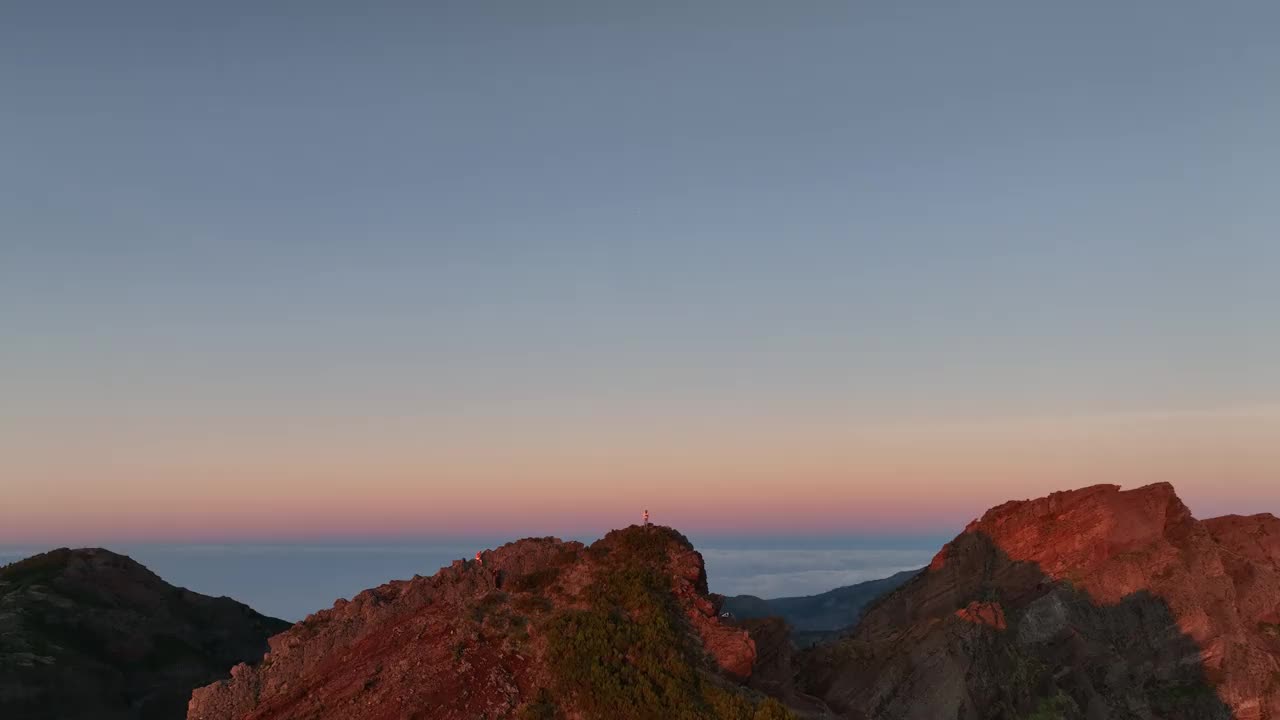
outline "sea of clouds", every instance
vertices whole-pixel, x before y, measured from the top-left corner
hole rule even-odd
[[[834,588],[886,577],[900,571],[918,569],[929,563],[935,551],[916,548],[899,549],[865,548],[736,549],[708,548],[701,550],[707,570],[710,590],[726,595],[747,594],[770,598],[817,594]]]
[[[260,544],[120,545],[110,549],[133,557],[172,584],[214,596],[228,595],[266,614],[294,621],[368,588],[393,580],[432,574],[455,559],[472,557],[477,550],[499,546],[501,540],[461,540],[454,542]],[[787,543],[758,540],[697,542],[707,567],[710,590],[727,595],[750,594],[766,598],[812,594],[926,565],[940,544],[930,541],[901,543],[905,547],[886,547],[883,540],[864,542],[853,540],[810,541],[802,547],[779,547]],[[0,547],[0,564],[12,562],[47,548]]]

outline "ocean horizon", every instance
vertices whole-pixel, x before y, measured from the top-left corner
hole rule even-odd
[[[230,597],[268,615],[294,622],[367,589],[392,581],[432,575],[455,560],[473,557],[477,551],[497,547],[516,538],[433,538],[389,541],[348,539],[298,542],[105,543],[93,544],[133,558],[170,583],[205,595]],[[704,557],[710,591],[726,595],[748,594],[766,598],[809,595],[925,566],[949,536],[917,536],[775,537],[727,536],[690,538]],[[0,545],[1,566],[63,545]],[[564,537],[590,544],[597,537]]]

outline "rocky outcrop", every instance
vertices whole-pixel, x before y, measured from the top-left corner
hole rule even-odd
[[[869,607],[861,622],[839,641],[799,653],[782,619],[726,620],[720,616],[723,598],[708,594],[703,560],[680,534],[661,527],[634,527],[611,533],[590,547],[548,539],[520,541],[482,554],[480,562],[458,562],[433,577],[390,583],[314,616],[274,639],[260,667],[237,666],[231,679],[194,692],[190,720],[291,720],[295,718],[726,718],[787,716],[781,706],[760,701],[770,695],[804,716],[872,720],[1095,718],[1276,719],[1280,663],[1280,522],[1268,515],[1196,521],[1167,484],[1127,491],[1100,486],[995,507],[941,550],[927,569]]]
[[[719,612],[722,598],[708,594],[707,579],[701,555],[691,548],[675,553],[671,561],[675,594],[689,621],[700,637],[703,646],[725,673],[733,679],[744,680],[750,676],[756,659],[756,648],[747,631],[721,622]]]
[[[702,558],[681,534],[657,526],[636,526],[611,533],[589,547],[552,538],[521,540],[481,554],[479,561],[458,561],[434,575],[382,585],[313,615],[270,641],[270,649],[257,667],[237,666],[230,679],[195,691],[188,710],[189,720],[368,720],[388,718],[476,719],[495,718],[685,717],[690,718],[785,717],[781,707],[737,684],[750,675],[756,659],[755,645],[745,630],[721,623],[714,600],[708,596]]]
[[[228,598],[212,598],[169,585],[132,559],[101,549],[59,549],[0,568],[0,718],[36,720],[172,720],[183,717],[192,688],[225,676],[232,665],[259,658],[267,646],[267,637],[288,628],[288,623],[261,615]]]
[[[1280,605],[1280,522],[1270,515],[1197,521],[1167,483],[1126,491],[1108,484],[994,507],[939,552],[927,570],[868,610],[853,634],[832,646],[814,649],[802,660],[804,686],[846,717],[913,720],[931,718],[1229,718],[1261,720],[1280,718],[1280,632],[1273,631]]]

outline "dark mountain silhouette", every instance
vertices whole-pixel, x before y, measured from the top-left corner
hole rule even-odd
[[[839,631],[853,626],[861,616],[864,606],[897,588],[920,572],[920,569],[897,573],[889,577],[841,587],[817,595],[763,599],[750,595],[729,596],[724,599],[722,610],[729,612],[737,619],[745,620],[779,616],[792,628],[794,640],[801,646],[807,646],[818,640],[836,635]]]
[[[212,598],[169,585],[132,559],[101,549],[61,549],[35,556],[0,568],[0,718],[20,720],[171,720],[183,717],[192,688],[225,676],[233,664],[262,657],[267,637],[288,628],[290,623],[263,616],[229,598]]]

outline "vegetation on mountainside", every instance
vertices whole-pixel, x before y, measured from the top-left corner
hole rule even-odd
[[[288,627],[288,623],[260,615],[229,599],[207,597],[169,585],[138,563],[103,549],[61,549],[42,553],[0,568],[0,672],[0,718],[182,717],[193,688],[222,678],[229,666],[262,658],[269,636]]]
[[[45,584],[56,578],[65,568],[73,553],[66,547],[22,559],[0,567],[0,582],[8,583],[15,587],[24,587]]]
[[[1206,683],[1189,683],[1185,682],[1151,688],[1149,695],[1152,708],[1161,716],[1197,716],[1196,709],[1212,706],[1217,700],[1216,691]]]
[[[1027,716],[1026,720],[1061,720],[1065,718],[1077,716],[1080,711],[1077,703],[1069,696],[1060,690],[1051,697],[1042,698],[1033,713]]]
[[[642,720],[659,717],[675,720],[783,720],[794,717],[774,699],[758,704],[721,684],[706,670],[696,639],[690,633],[670,591],[670,574],[666,569],[668,547],[674,542],[689,544],[679,533],[662,528],[651,527],[612,534],[591,549],[601,566],[588,593],[589,609],[566,609],[553,614],[543,623],[555,688],[525,708],[524,720],[547,720],[561,715],[551,697],[566,698],[588,717],[615,720]]]

